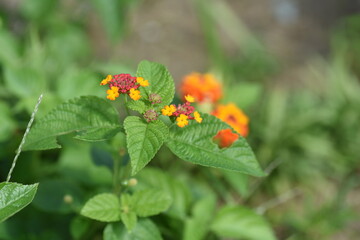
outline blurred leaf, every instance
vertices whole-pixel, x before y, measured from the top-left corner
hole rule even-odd
[[[81,210],[80,214],[86,217],[100,221],[107,222],[111,222],[118,221],[121,219],[120,214],[121,213],[120,204],[118,197],[116,195],[108,193],[102,193],[104,194],[99,194],[95,196],[86,202],[85,206]]]
[[[245,198],[247,197],[249,193],[248,184],[249,180],[249,176],[246,175],[241,173],[222,170],[224,171],[221,171],[225,179],[231,186],[234,189],[243,197]]]
[[[6,88],[20,99],[30,97],[37,97],[45,90],[46,86],[46,82],[43,74],[33,68],[20,66],[22,67],[6,67],[4,70],[5,74],[4,79]]]
[[[134,209],[137,215],[141,217],[146,217],[159,214],[160,213],[168,209],[171,204],[172,201],[170,196],[163,191],[162,190],[152,189],[145,189],[147,190],[137,191],[132,195],[132,198]]]
[[[15,121],[12,116],[9,108],[5,103],[1,102],[0,103],[0,142],[5,140],[12,136],[16,128],[16,124]]]
[[[96,75],[91,72],[84,70],[79,70],[72,68],[64,72],[64,74],[60,76],[58,80],[56,81],[57,85],[57,92],[61,99],[66,100],[80,96],[89,95],[95,95],[99,97],[104,96],[106,91],[99,86],[99,80]]]
[[[216,209],[216,199],[211,196],[210,197],[206,197],[196,202],[192,210],[192,215],[190,218],[186,219],[183,240],[200,240],[204,239],[209,229],[210,224],[214,214],[214,210]]]
[[[73,218],[70,225],[70,230],[72,238],[76,240],[80,239],[89,231],[90,227],[91,220],[81,216],[77,216]]]
[[[148,123],[138,117],[134,116],[128,116],[124,122],[124,126],[127,136],[127,143],[129,155],[130,155],[132,171],[132,175],[135,175],[137,173],[150,162],[164,142],[168,135],[168,128],[165,124],[160,121],[156,121]]]
[[[18,66],[19,62],[18,44],[17,39],[8,32],[4,30],[0,29],[0,50],[1,48],[0,55],[0,62],[3,65],[14,67]]]
[[[218,236],[228,238],[242,238],[252,240],[275,240],[276,238],[272,230],[266,220],[262,216],[258,215],[250,209],[242,206],[225,206],[218,212],[213,221],[211,228]]]
[[[225,98],[224,98],[223,102],[233,102],[239,107],[244,109],[247,108],[256,102],[259,98],[262,90],[262,85],[258,84],[243,82],[244,83],[237,84],[233,84],[226,88],[225,92],[226,92]]]
[[[183,182],[178,180],[173,176],[171,176],[160,170],[148,167],[140,172],[137,177],[139,182],[136,188],[140,190],[141,189],[148,189],[149,187],[162,190],[166,193],[171,196],[172,202],[171,206],[166,212],[166,214],[182,219],[186,217],[188,209],[191,199],[191,195],[189,190]]]
[[[117,239],[126,240],[162,240],[161,234],[160,233],[156,225],[149,219],[140,219],[133,230],[130,232],[127,231],[123,224],[119,223],[115,223],[109,224],[106,227],[104,231],[104,235],[103,236],[104,240],[119,240]]]
[[[45,17],[51,14],[53,14],[53,10],[57,9],[58,1],[54,0],[28,0],[21,2],[20,6],[23,14],[28,18],[32,20],[36,20],[40,22],[44,20]]]
[[[188,126],[181,128],[174,126],[170,129],[170,136],[166,144],[171,150],[175,154],[180,158],[187,161],[209,167],[215,167],[234,171],[238,171],[243,173],[260,177],[265,175],[261,169],[251,149],[244,138],[241,137],[228,148],[220,149],[216,144],[212,142],[212,138],[217,134],[219,130],[230,128],[228,125],[212,115],[203,114],[203,119],[202,123],[191,122]]]
[[[115,135],[120,129],[118,114],[111,104],[105,100],[94,96],[84,96],[69,101],[60,105],[44,117],[36,122],[30,131],[23,149],[26,150],[41,150],[55,148],[59,148],[60,146],[55,137],[73,132],[77,133],[76,138],[87,141],[100,141],[105,140]]]
[[[144,60],[139,63],[136,75],[138,77],[142,77],[150,82],[150,86],[141,88],[141,94],[146,93],[147,96],[151,93],[156,93],[160,95],[163,101],[159,105],[159,109],[166,105],[168,105],[173,101],[175,90],[174,81],[171,75],[165,66],[161,65],[161,64]]]
[[[0,184],[0,223],[4,221],[31,203],[35,195],[37,190],[38,184],[26,185],[15,183],[4,182]]]
[[[59,179],[54,180],[46,180],[40,182],[38,192],[33,201],[33,205],[40,209],[44,211],[58,213],[69,213],[74,211],[78,207],[82,204],[83,198],[83,194],[81,189],[75,184],[71,182],[65,180]]]

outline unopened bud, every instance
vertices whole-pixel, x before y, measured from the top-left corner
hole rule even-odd
[[[157,104],[162,102],[162,99],[160,95],[155,93],[151,93],[149,96],[149,101],[153,104]]]
[[[128,186],[131,187],[136,186],[138,182],[139,181],[135,178],[130,178],[128,182]]]
[[[68,204],[74,203],[73,202],[73,197],[71,195],[67,194],[65,196],[64,194],[63,201]]]
[[[158,114],[154,109],[149,109],[151,110],[147,110],[144,114],[145,115],[143,115],[147,122],[149,122],[157,120]]]

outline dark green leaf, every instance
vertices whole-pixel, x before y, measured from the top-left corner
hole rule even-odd
[[[99,141],[108,139],[120,131],[120,127],[117,112],[107,100],[93,96],[86,96],[74,99],[62,104],[53,110],[35,124],[31,130],[26,140],[23,150],[41,150],[54,148],[58,148],[61,146],[56,142],[56,137],[74,132],[76,132],[76,138],[88,141]]]
[[[228,125],[212,115],[203,114],[203,122],[199,124],[193,121],[187,126],[180,128],[177,126],[173,126],[170,130],[170,135],[166,144],[176,155],[182,159],[193,163],[211,167],[215,167],[244,173],[256,176],[263,176],[265,175],[261,169],[251,149],[244,138],[241,137],[228,148],[220,149],[211,139],[220,131],[218,130],[230,128]]]
[[[129,154],[131,159],[132,175],[134,175],[138,172],[149,163],[159,149],[162,145],[165,140],[168,136],[168,128],[165,124],[160,121],[156,121],[148,123],[142,120],[138,117],[130,116],[125,119],[124,123],[124,127],[127,135],[127,143]]]
[[[38,184],[26,185],[15,183],[4,182],[0,184],[0,222],[2,222],[16,213],[28,205],[33,199],[35,195],[37,190]]]

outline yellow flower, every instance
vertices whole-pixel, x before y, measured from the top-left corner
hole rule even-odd
[[[139,100],[141,98],[140,91],[133,88],[131,88],[130,91],[129,95],[131,99],[135,100]]]
[[[200,112],[195,111],[194,113],[194,117],[197,122],[200,123],[201,123],[203,119],[201,117],[199,113]]]
[[[112,89],[108,89],[106,93],[108,94],[107,98],[110,100],[115,100],[118,96],[119,98],[119,91],[118,93],[119,88],[114,86],[112,87],[110,88]]]
[[[183,127],[187,125],[188,125],[188,116],[187,116],[184,114],[180,114],[180,116],[176,118],[177,124],[179,127]]]
[[[137,83],[141,84],[140,85],[140,86],[145,87],[150,85],[148,81],[149,80],[143,80],[145,79],[141,77],[137,77]]]
[[[108,82],[112,80],[112,76],[111,75],[107,75],[107,77],[101,81],[100,85],[104,85],[108,84]]]
[[[189,94],[185,96],[186,101],[191,103],[195,102],[195,98],[191,95]]]
[[[163,115],[167,116],[171,116],[176,110],[176,107],[173,105],[168,105],[170,106],[166,106],[161,110],[162,114]]]

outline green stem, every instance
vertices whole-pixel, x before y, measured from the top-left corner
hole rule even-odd
[[[121,191],[120,171],[121,159],[117,153],[114,157],[113,175],[113,183],[114,191],[116,195],[120,195]]]
[[[124,94],[125,107],[127,116],[130,116],[130,112],[128,106],[127,108],[127,104],[128,100],[127,95]]]

